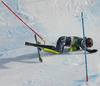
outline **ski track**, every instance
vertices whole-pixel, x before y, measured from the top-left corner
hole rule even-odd
[[[31,27],[41,36],[46,40],[48,44],[55,43],[60,36],[65,35],[71,36],[73,35],[82,36],[81,23],[81,19],[80,12],[83,11],[84,13],[85,26],[86,36],[88,36],[92,37],[94,41],[94,45],[93,48],[97,48],[98,52],[94,54],[91,54],[87,53],[88,64],[89,80],[88,85],[86,84],[85,73],[85,64],[84,51],[81,51],[67,52],[66,48],[64,54],[57,55],[47,52],[41,52],[41,55],[44,62],[40,63],[38,60],[37,49],[33,47],[26,46],[24,45],[26,41],[35,43],[34,37],[34,33],[30,30],[19,20],[0,2],[0,7],[1,5],[0,12],[0,62],[0,86],[100,86],[100,59],[99,48],[100,50],[99,43],[99,38],[100,30],[99,32],[100,22],[99,23],[100,15],[100,5],[99,7],[100,1],[98,0],[66,0],[49,0],[51,1],[45,0],[14,0],[10,1],[8,0],[4,0],[4,2],[11,7],[12,10],[20,17]],[[38,40],[42,42],[43,43],[39,37]]]

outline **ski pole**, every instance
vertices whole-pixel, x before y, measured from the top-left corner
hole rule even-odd
[[[31,30],[39,37],[46,43],[46,41],[37,33],[27,24],[14,12],[9,6],[2,1],[1,1],[13,14],[20,20]]]
[[[86,48],[85,35],[84,25],[83,12],[81,12],[82,23],[83,31],[84,44],[84,46],[85,50],[84,48],[85,54],[85,60],[86,72],[86,82],[88,82],[88,75],[87,62],[87,57],[86,52]]]

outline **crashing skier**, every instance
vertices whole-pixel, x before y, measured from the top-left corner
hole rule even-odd
[[[75,36],[71,37],[61,36],[58,40],[56,46],[56,51],[60,52],[61,54],[63,52],[64,48],[64,46],[68,46],[71,48],[69,50],[70,52],[74,50],[80,50],[81,47],[84,51],[84,42],[83,38]],[[93,46],[93,40],[90,38],[86,38],[85,36],[86,46],[86,51],[92,53],[96,52],[98,50],[95,49],[93,50],[87,49],[90,48]]]
[[[63,51],[65,46],[70,47],[69,50],[69,52],[72,52],[74,50],[80,50],[81,47],[84,51],[85,47],[83,38],[75,36],[70,37],[62,36],[57,40],[56,47],[52,45],[48,45],[42,44],[39,42],[38,43],[37,39],[35,35],[36,43],[25,42],[25,45],[30,46],[32,46],[37,47],[38,51],[39,59],[40,62],[44,62],[43,61],[40,55],[40,51],[43,49],[45,51],[54,53],[59,54],[61,54]],[[92,50],[88,48],[91,48],[93,45],[93,40],[90,38],[86,38],[85,36],[86,47],[86,51],[90,53],[94,53],[97,52],[97,49],[92,49]]]
[[[75,36],[70,37],[62,36],[60,37],[59,37],[58,41],[57,39],[56,47],[52,45],[48,45],[42,44],[41,43],[37,44],[26,42],[25,45],[37,47],[39,48],[39,50],[43,49],[45,51],[54,53],[59,54],[61,54],[64,50],[65,45],[66,47],[70,47],[69,52],[73,51],[74,50],[80,50],[81,47],[84,51],[85,46],[84,48],[84,42],[83,38]],[[90,38],[86,38],[85,36],[86,47],[86,51],[90,53],[94,53],[97,52],[97,49],[92,49],[92,50],[88,48],[91,48],[93,45],[93,40]]]

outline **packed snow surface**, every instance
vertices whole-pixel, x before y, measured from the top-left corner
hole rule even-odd
[[[35,43],[34,37],[34,33],[27,27],[4,6],[0,0],[0,86],[100,86],[100,51],[99,53],[100,45],[100,29],[99,31],[100,25],[100,0],[4,0],[4,1],[20,18],[24,21],[43,38],[47,43],[48,44],[52,44],[53,42],[54,47],[57,40],[60,36],[76,36],[83,37],[81,14],[82,11],[84,14],[84,23],[85,33],[86,37],[90,37],[93,39],[94,43],[92,49],[98,49],[98,52],[96,53],[91,54],[87,52],[87,56],[88,74],[89,80],[87,85],[86,80],[85,59],[84,51],[79,51],[67,52],[67,49],[65,49],[64,53],[60,54],[61,55],[54,54],[47,52],[42,51],[41,54],[42,60],[43,58],[43,63],[39,63],[38,57],[37,48],[31,46],[25,46],[26,41]],[[38,36],[38,40],[43,43],[43,42]]]

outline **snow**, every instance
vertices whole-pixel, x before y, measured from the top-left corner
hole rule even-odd
[[[0,55],[0,86],[100,86],[100,56],[99,49],[100,49],[99,45],[100,43],[99,38],[100,30],[99,32],[100,22],[99,23],[100,15],[100,1],[98,0],[45,0],[10,0],[4,0],[5,3],[20,17],[45,40],[46,40],[48,45],[49,44],[56,43],[57,39],[61,36],[78,36],[83,37],[82,30],[81,15],[81,11],[83,11],[84,15],[85,31],[86,36],[89,37],[93,38],[94,44],[95,45],[91,48],[93,49],[97,48],[99,52],[91,54],[87,53],[88,71],[89,81],[87,85],[86,83],[85,60],[84,51],[79,51],[67,52],[67,50],[65,50],[63,54],[58,55],[47,52],[42,51],[41,53],[43,61],[43,63],[38,62],[38,57],[37,50],[35,47],[31,47],[27,46],[24,45],[26,41],[35,43],[34,37],[34,33],[28,28],[17,18],[0,2]],[[43,43],[43,41],[39,38],[37,39]]]

